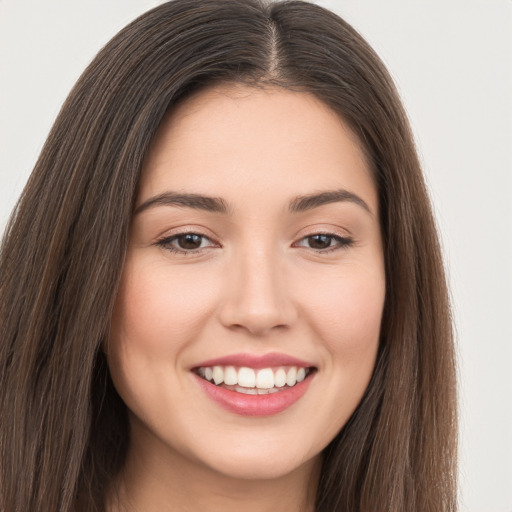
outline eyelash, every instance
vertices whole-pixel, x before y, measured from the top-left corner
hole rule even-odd
[[[193,231],[186,231],[157,240],[155,245],[159,246],[173,253],[184,255],[193,254],[198,254],[204,250],[218,245],[207,236]],[[333,252],[342,249],[346,249],[350,247],[354,244],[354,240],[349,237],[344,237],[331,233],[325,233],[321,232],[309,235],[302,238],[293,244],[293,247],[305,247],[319,254],[324,254]],[[199,247],[195,249],[188,249],[178,248],[172,245],[172,243],[177,241],[181,238],[188,235],[193,235],[200,238],[202,244],[202,241],[207,240],[211,242],[211,245],[204,247]],[[331,244],[334,242],[335,244],[322,249],[317,249],[300,245],[300,242],[306,241],[315,237],[325,237],[329,239]]]

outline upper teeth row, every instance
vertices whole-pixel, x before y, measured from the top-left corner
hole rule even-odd
[[[234,366],[214,366],[212,367],[202,367],[198,369],[198,373],[207,380],[212,381],[217,385],[223,384],[230,385],[236,385],[249,388],[270,389],[274,387],[294,386],[298,382],[303,381],[306,375],[306,369],[294,367],[284,368],[281,367],[274,371],[272,368],[265,368],[256,370],[246,367],[241,367],[237,370]]]

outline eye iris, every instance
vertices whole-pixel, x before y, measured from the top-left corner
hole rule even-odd
[[[315,235],[308,237],[308,243],[311,248],[316,249],[324,249],[330,247],[332,241],[332,237],[328,235],[324,235],[318,234],[320,235]]]
[[[178,244],[181,249],[186,249],[190,250],[197,249],[201,246],[202,238],[200,235],[189,233],[190,234],[185,234],[179,237],[178,238]]]

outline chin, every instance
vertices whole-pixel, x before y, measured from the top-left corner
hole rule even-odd
[[[306,468],[310,468],[314,464],[316,460],[320,460],[320,455],[308,460],[301,460],[295,457],[286,458],[286,455],[281,453],[279,456],[268,457],[257,454],[242,456],[238,456],[231,454],[224,460],[217,460],[215,464],[210,467],[213,471],[226,477],[234,479],[251,481],[258,480],[278,480]]]

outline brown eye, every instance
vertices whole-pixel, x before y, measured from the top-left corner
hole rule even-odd
[[[187,250],[193,250],[201,248],[203,238],[205,238],[201,236],[193,233],[188,233],[186,234],[180,235],[175,239],[180,249]]]
[[[313,249],[320,250],[329,248],[332,244],[333,240],[333,236],[321,234],[311,236],[307,237],[308,246]]]

